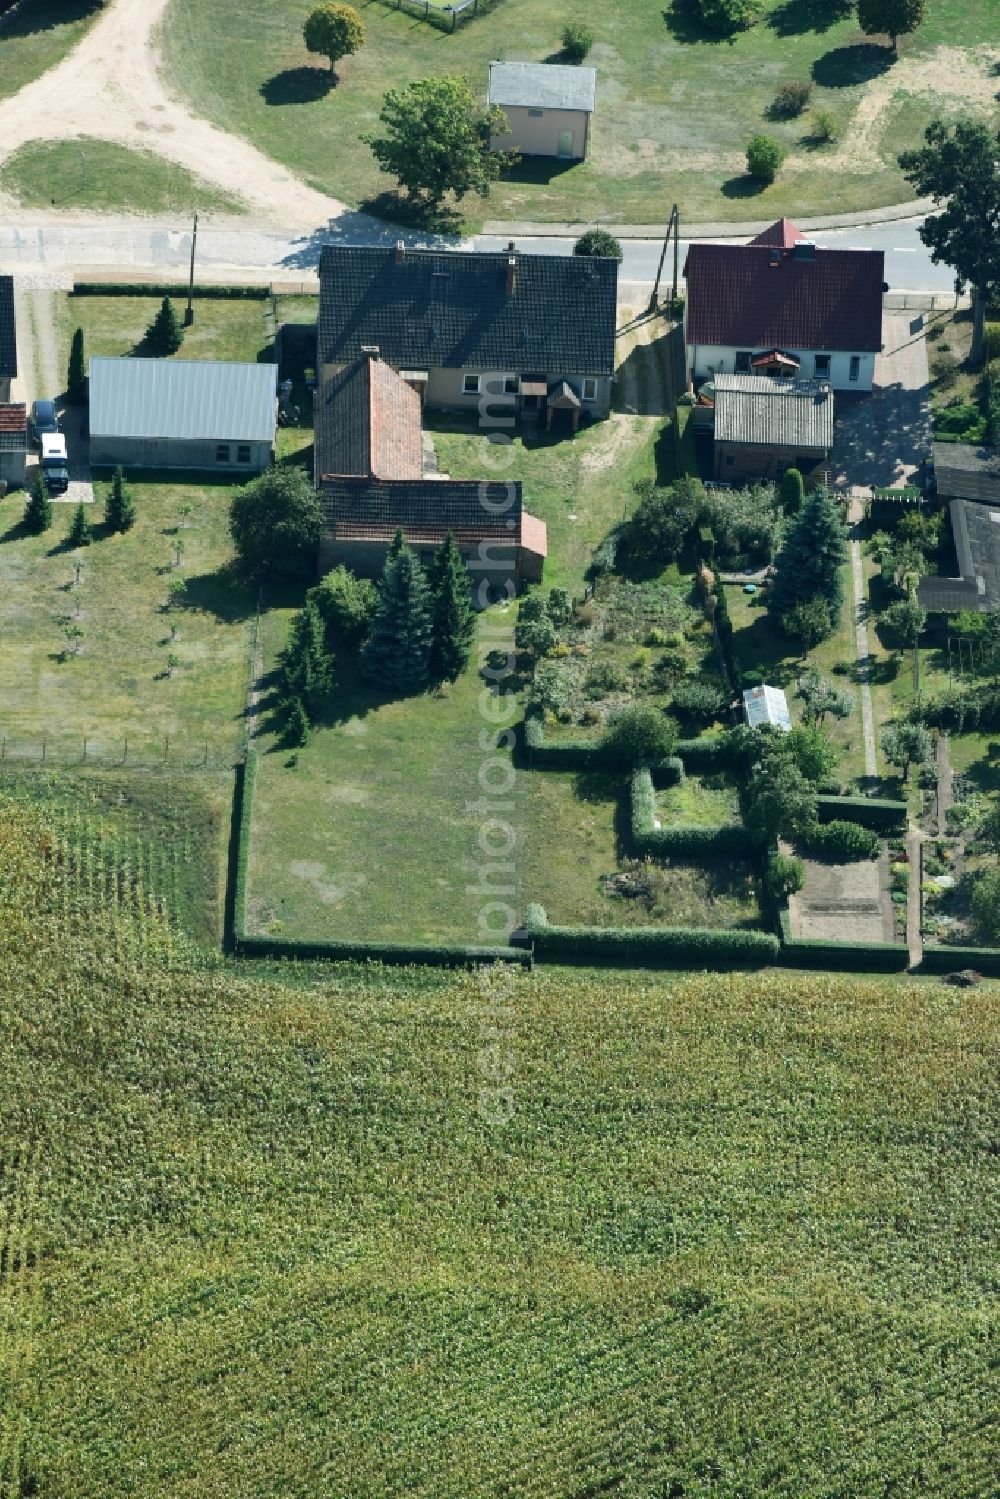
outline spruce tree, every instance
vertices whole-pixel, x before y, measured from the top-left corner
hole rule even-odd
[[[183,329],[169,298],[164,297],[157,315],[147,329],[145,337],[148,347],[155,353],[166,355],[174,354],[180,349],[183,339]]]
[[[399,531],[389,552],[379,587],[378,598],[368,641],[362,656],[363,665],[381,684],[398,693],[419,691],[427,684],[431,641],[431,598],[424,573],[417,558],[405,545]]]
[[[115,470],[110,491],[106,500],[105,523],[112,532],[125,532],[131,528],[136,518],[135,504],[130,490],[125,480],[123,469],[119,466]]]
[[[84,504],[80,503],[76,508],[67,537],[67,546],[74,548],[90,545],[93,540],[93,532]]]
[[[84,340],[82,327],[77,327],[73,335],[68,365],[67,384],[67,393],[70,404],[77,405],[85,404],[87,397],[87,383]]]
[[[454,682],[468,663],[475,631],[475,618],[472,606],[469,576],[453,536],[450,530],[427,572],[432,598],[432,636],[430,658],[431,675],[434,679]]]
[[[26,529],[33,534],[40,534],[49,529],[52,523],[52,505],[44,475],[39,468],[24,511],[23,522]]]
[[[300,698],[296,697],[286,700],[284,707],[285,733],[285,742],[289,745],[295,747],[302,747],[307,743],[310,726],[310,718]]]
[[[787,470],[782,478],[779,490],[779,500],[783,511],[786,516],[793,517],[798,515],[804,502],[805,490],[802,474],[797,468],[792,467]]]
[[[280,669],[283,690],[286,699],[300,702],[311,722],[315,722],[324,698],[332,686],[333,658],[326,648],[324,623],[315,602],[308,598],[305,607],[295,616],[288,644],[282,655]]]
[[[801,511],[792,524],[776,561],[776,574],[768,602],[769,610],[781,621],[798,605],[819,598],[826,604],[832,629],[838,625],[843,599],[841,572],[847,554],[845,529],[837,502],[827,490],[817,489],[808,496]]]

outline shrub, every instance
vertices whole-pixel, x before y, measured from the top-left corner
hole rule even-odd
[[[993,867],[973,875],[970,902],[970,908],[974,930],[978,938],[994,943],[1000,940],[1000,868]]]
[[[322,520],[319,500],[311,482],[303,470],[275,467],[236,491],[230,506],[230,530],[241,566],[249,575],[268,575],[291,578],[314,574]]]
[[[622,246],[618,239],[604,229],[596,228],[587,231],[576,241],[573,251],[574,256],[586,257],[609,258],[621,262],[623,257]]]
[[[810,100],[813,86],[807,82],[793,82],[781,86],[776,93],[770,112],[773,118],[784,119],[794,118],[802,114]]]
[[[344,566],[340,565],[323,577],[319,584],[309,591],[307,597],[315,603],[331,640],[339,640],[353,646],[359,645],[366,636],[375,607],[377,592],[373,580],[357,577]]]
[[[880,840],[876,833],[853,822],[835,820],[824,824],[816,824],[807,831],[803,838],[804,844],[813,856],[833,862],[854,862],[877,858],[880,848]]]
[[[763,0],[694,0],[700,21],[705,28],[720,35],[730,35],[739,30],[748,29],[759,20],[763,12]]]
[[[671,754],[676,738],[676,731],[672,722],[659,710],[645,705],[636,705],[624,709],[613,717],[602,740],[602,750],[608,761],[629,768],[641,765],[652,765],[664,760]]]
[[[721,684],[705,680],[693,678],[679,682],[672,695],[672,708],[682,716],[690,720],[707,723],[717,717],[726,706],[728,695]]]
[[[906,822],[907,806],[906,802],[888,799],[821,795],[818,799],[817,810],[820,822],[828,822],[836,820],[854,822],[862,826],[885,832],[902,826]]]
[[[769,861],[767,871],[767,886],[774,899],[784,899],[802,889],[804,882],[804,865],[801,859],[780,854],[774,854]]]
[[[746,154],[748,175],[766,185],[774,182],[785,159],[786,153],[784,149],[778,142],[762,133],[757,133],[749,141]]]
[[[584,25],[580,23],[569,23],[563,29],[561,37],[562,47],[562,54],[569,62],[576,63],[582,62],[590,52],[594,40],[592,32]]]
[[[823,143],[834,143],[838,138],[838,130],[835,118],[829,111],[821,110],[814,115],[812,129],[814,139]]]

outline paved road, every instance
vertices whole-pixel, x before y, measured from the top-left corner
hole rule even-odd
[[[53,220],[34,224],[9,220],[0,225],[0,269],[60,275],[82,270],[147,269],[186,275],[190,249],[190,230],[181,224],[143,220],[72,224]],[[315,273],[323,243],[394,243],[400,236],[413,245],[452,245],[452,241],[405,232],[362,214],[349,212],[309,236],[295,237],[252,225],[202,225],[198,239],[198,265],[203,269],[292,278]],[[815,231],[817,244],[843,247],[880,248],[886,250],[886,278],[892,290],[951,291],[954,276],[947,266],[935,266],[917,234],[919,218],[863,228]],[[653,282],[660,253],[660,244],[651,240],[625,240],[622,280],[647,284]],[[524,252],[572,253],[572,238],[530,238],[515,241]],[[504,248],[506,238],[481,236],[470,242],[479,250]]]

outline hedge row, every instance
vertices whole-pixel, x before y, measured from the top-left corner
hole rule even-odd
[[[906,946],[887,943],[844,943],[814,939],[796,939],[783,941],[778,962],[785,967],[864,973],[883,973],[904,971],[908,966],[910,958]]]
[[[189,290],[186,284],[109,282],[75,282],[72,292],[73,296],[186,298]],[[192,291],[195,299],[240,299],[265,300],[272,295],[271,286],[213,285],[196,285]]]
[[[232,912],[232,944],[238,956],[300,960],[371,961],[400,965],[469,966],[500,961],[527,967],[533,965],[531,952],[518,947],[470,946],[447,944],[426,945],[340,941],[306,941],[249,935],[246,931],[247,873],[250,852],[253,803],[258,761],[257,752],[249,749],[244,767],[238,767],[235,814],[238,819]]]
[[[967,969],[972,969],[991,976],[1000,976],[1000,949],[968,947],[925,947],[920,972],[931,974],[941,974]]]
[[[726,970],[767,966],[777,961],[779,942],[772,934],[758,931],[669,928],[632,928],[554,927],[537,920],[540,908],[535,907],[532,912],[537,924],[526,928],[536,959],[582,964],[656,966],[692,969]]]
[[[959,732],[1000,728],[1000,689],[985,689],[970,694],[960,693],[943,698],[927,700],[911,710],[911,717],[932,727]]]
[[[906,823],[907,805],[904,801],[859,797],[820,795],[817,800],[818,816],[821,823],[839,820],[853,822],[876,831],[883,831],[893,829]]]
[[[740,756],[729,735],[723,734],[692,739],[680,740],[675,744],[675,753],[683,762],[686,769],[694,769],[735,768],[739,766]]]
[[[726,853],[745,853],[752,842],[743,824],[724,824],[718,827],[678,826],[655,828],[656,803],[653,777],[648,769],[638,769],[633,775],[630,789],[631,807],[631,838],[635,853],[640,857],[670,855],[689,855],[710,857]]]
[[[614,770],[617,766],[609,758],[601,741],[588,739],[550,742],[546,740],[542,723],[537,714],[530,714],[524,719],[522,727],[523,740],[529,765],[555,770],[580,771],[603,769]],[[684,764],[677,756],[671,756],[655,767],[658,784],[665,786],[677,784],[684,778]]]

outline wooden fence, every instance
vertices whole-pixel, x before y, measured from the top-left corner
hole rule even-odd
[[[456,0],[455,4],[441,5],[434,0],[377,0],[384,6],[416,17],[442,30],[453,32],[461,25],[499,4],[501,0]]]

